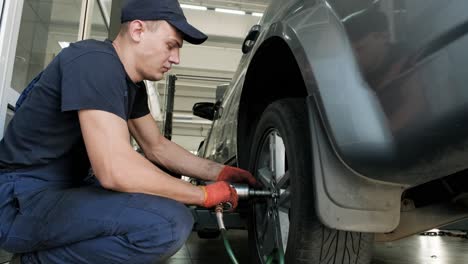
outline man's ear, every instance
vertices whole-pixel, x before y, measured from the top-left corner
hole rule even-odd
[[[144,26],[145,28],[144,22],[140,20],[135,20],[129,23],[129,34],[131,39],[136,42],[140,42],[141,41],[141,37],[144,31],[145,31]]]

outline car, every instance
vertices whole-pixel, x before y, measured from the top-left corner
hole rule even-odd
[[[463,0],[443,1],[433,0],[272,0],[259,24],[252,27],[242,46],[243,56],[233,79],[220,101],[195,104],[193,111],[195,115],[213,120],[211,131],[198,152],[200,156],[222,163],[248,169],[269,190],[277,194],[274,198],[253,200],[239,206],[246,207],[252,263],[267,263],[273,260],[289,263],[370,263],[374,241],[391,241],[438,227],[467,217],[468,119],[468,51],[468,2]]]

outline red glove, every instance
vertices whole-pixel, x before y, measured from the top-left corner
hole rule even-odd
[[[203,206],[207,208],[214,207],[221,203],[230,202],[233,208],[233,209],[237,207],[238,203],[238,196],[236,190],[226,182],[222,181],[216,183],[205,186],[201,186],[204,192],[205,196]]]
[[[258,187],[259,185],[258,181],[254,178],[250,172],[234,167],[229,166],[225,166],[222,170],[217,177],[217,181],[225,181],[235,183],[246,183],[253,187]]]

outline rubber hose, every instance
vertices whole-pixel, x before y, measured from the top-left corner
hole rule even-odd
[[[279,260],[279,264],[284,264],[284,252],[282,250],[278,250]]]
[[[279,264],[284,264],[284,253],[281,251],[279,250],[277,251],[278,255],[278,260]],[[271,254],[267,259],[266,264],[272,264],[274,259],[274,254]]]
[[[224,243],[226,250],[233,264],[238,264],[238,262],[235,256],[227,238],[227,233],[226,229],[221,229],[221,233]]]
[[[272,264],[273,262],[273,255],[270,255],[267,259],[266,264]]]

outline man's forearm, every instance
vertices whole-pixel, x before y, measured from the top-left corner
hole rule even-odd
[[[163,139],[158,146],[151,150],[150,153],[145,153],[148,159],[156,163],[161,165],[174,172],[187,176],[209,181],[215,181],[219,173],[223,169],[224,165],[205,159],[196,156],[174,143],[166,139]]]
[[[127,155],[116,155],[113,166],[114,168],[110,181],[102,185],[106,188],[121,192],[138,193],[142,193],[169,198],[185,204],[203,205],[204,199],[204,193],[202,189],[193,185],[170,176],[165,173],[156,167],[143,157],[135,152],[129,151]]]

